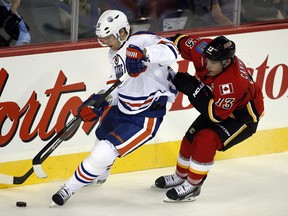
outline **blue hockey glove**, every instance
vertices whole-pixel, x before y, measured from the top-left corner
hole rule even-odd
[[[101,117],[101,116],[103,113],[103,112],[108,105],[108,103],[105,99],[104,101],[99,107],[89,106],[87,106],[87,102],[91,100],[97,101],[102,96],[99,94],[93,94],[85,101],[84,101],[82,105],[78,108],[78,112],[80,116],[84,122],[94,121]]]
[[[140,73],[144,72],[147,68],[147,66],[143,65],[143,62],[141,61],[146,61],[146,59],[143,54],[143,50],[142,50],[137,46],[131,44],[127,47],[126,52],[126,66],[128,74],[132,77],[137,77]]]

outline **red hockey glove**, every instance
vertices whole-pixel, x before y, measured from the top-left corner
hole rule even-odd
[[[143,54],[143,51],[137,46],[131,44],[127,47],[126,52],[126,66],[128,74],[132,77],[137,77],[140,73],[144,72],[147,68],[147,66],[143,65],[143,62],[141,61],[146,61],[146,59]]]
[[[103,112],[108,105],[108,103],[105,99],[104,101],[99,107],[89,106],[86,105],[89,100],[93,100],[96,101],[102,96],[99,94],[92,94],[89,98],[88,100],[84,101],[82,105],[78,108],[78,112],[83,121],[86,122],[98,120],[98,118],[100,118],[103,113]]]

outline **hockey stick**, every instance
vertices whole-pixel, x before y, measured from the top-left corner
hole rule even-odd
[[[38,178],[43,178],[47,177],[41,165],[48,157],[67,137],[72,132],[79,126],[81,122],[81,119],[78,114],[49,142],[45,145],[43,149],[41,149],[39,153],[33,158],[32,162],[32,166],[24,175],[20,176],[14,176],[2,174],[0,174],[0,184],[21,184],[25,182],[32,174],[34,171]],[[129,74],[125,73],[103,94],[101,96],[98,101],[92,101],[92,100],[87,103],[87,105],[92,105],[96,107],[100,106],[101,104],[112,91],[117,87],[125,80],[128,75]]]
[[[36,176],[40,178],[43,178],[48,177],[47,176],[41,166],[41,165],[36,164],[38,161],[35,162],[35,168],[34,165],[34,159],[39,157],[40,163],[42,163],[55,149],[48,154],[47,153],[43,155],[43,153],[53,145],[54,146],[57,144],[56,148],[61,142],[65,140],[70,133],[79,126],[81,122],[81,119],[78,115],[75,117],[61,130],[57,134],[47,145],[45,145],[43,149],[34,157],[32,162],[33,166],[22,176],[16,177],[18,176],[12,176],[1,174],[0,175],[0,183],[3,184],[21,184],[25,182],[31,175],[34,171],[36,175]],[[40,158],[42,154],[43,156],[44,157]]]
[[[41,165],[42,162],[46,160],[46,159],[68,136],[70,134],[80,125],[82,120],[80,116],[78,114],[50,141],[47,145],[45,145],[43,149],[33,158],[32,162],[33,170],[36,176],[40,178],[46,178],[47,176],[43,169]],[[89,101],[90,102],[86,104],[88,105],[92,105],[94,101]],[[44,155],[43,156],[43,157],[40,156]]]
[[[46,178],[47,176],[41,166],[36,164],[36,167],[32,166],[23,176],[12,176],[1,174],[0,175],[0,184],[21,184],[25,182],[31,175],[34,171],[36,175],[36,176],[40,178]],[[32,163],[33,165],[34,158],[39,155],[40,156],[52,145],[54,146],[55,144],[60,145],[61,142],[65,140],[70,133],[77,127],[75,126],[79,126],[81,122],[81,118],[78,117],[78,115],[72,119],[50,142],[46,145],[44,147],[33,159]],[[51,153],[47,154],[47,152],[41,159],[40,157],[41,164],[52,152],[51,150]],[[38,154],[41,153],[41,155]]]

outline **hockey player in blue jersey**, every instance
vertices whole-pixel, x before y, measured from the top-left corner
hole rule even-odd
[[[90,184],[104,182],[110,174],[110,170],[117,157],[121,158],[135,150],[151,139],[155,136],[166,113],[166,102],[174,102],[176,94],[175,88],[169,78],[173,72],[169,66],[176,62],[178,55],[177,49],[171,41],[148,32],[140,32],[130,35],[130,26],[125,14],[120,11],[114,10],[108,10],[102,14],[97,23],[96,28],[96,34],[101,45],[110,47],[108,55],[109,60],[112,64],[112,68],[111,73],[105,88],[96,94],[91,95],[90,99],[97,100],[103,92],[109,88],[117,79],[127,72],[129,75],[125,81],[109,95],[99,108],[96,109],[92,106],[86,106],[85,101],[79,109],[79,113],[83,121],[93,121],[98,119],[102,115],[103,111],[107,106],[112,106],[96,130],[96,143],[89,156],[85,158],[70,178],[52,198],[53,202],[58,205],[64,205],[69,198],[81,188]]]

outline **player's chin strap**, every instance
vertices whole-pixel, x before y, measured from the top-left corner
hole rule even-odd
[[[25,182],[32,174],[34,172],[38,178],[46,178],[47,176],[43,169],[42,164],[57,147],[70,135],[75,132],[75,131],[79,126],[82,121],[81,116],[80,118],[79,114],[66,124],[62,130],[53,137],[51,141],[42,148],[38,154],[33,158],[32,162],[32,166],[24,175],[20,176],[13,176],[2,174],[0,174],[0,184],[21,184]],[[100,106],[101,103],[106,99],[108,95],[124,82],[124,80],[128,77],[128,73],[125,73],[103,94],[101,96],[97,101],[92,100],[87,102],[87,105],[92,105],[95,107]]]
[[[125,43],[130,35],[128,32],[126,36],[122,41],[119,33],[116,34],[116,35],[117,40],[121,43],[121,46]]]

